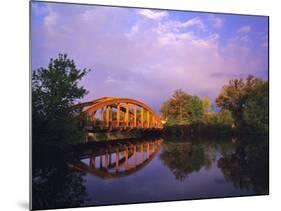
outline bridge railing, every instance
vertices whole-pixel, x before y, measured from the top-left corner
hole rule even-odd
[[[143,124],[139,121],[135,124],[137,125],[135,127],[134,122],[128,122],[128,123],[124,121],[119,121],[119,125],[117,121],[112,121],[108,122],[104,121],[97,121],[95,122],[88,122],[87,126],[88,128],[99,129],[125,129],[142,128],[161,128],[155,123],[149,123],[145,121]]]

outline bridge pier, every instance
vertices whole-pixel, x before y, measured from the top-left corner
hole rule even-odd
[[[147,128],[151,127],[150,126],[150,115],[148,111],[147,112]]]
[[[106,116],[105,120],[106,124],[105,123],[107,129],[109,126],[109,109],[107,105],[106,110]]]
[[[138,106],[134,105],[134,127],[138,126],[137,125],[137,107]]]
[[[117,127],[121,126],[120,125],[120,104],[118,104],[117,107],[117,115],[116,113],[117,117],[116,115],[117,121]]]
[[[125,123],[126,129],[129,125],[129,105],[127,102],[126,107],[125,119]]]
[[[141,108],[141,125],[142,129],[144,125],[144,110],[145,109]]]

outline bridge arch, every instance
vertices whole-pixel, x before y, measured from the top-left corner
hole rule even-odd
[[[108,97],[104,97],[96,100],[83,103],[79,104],[78,106],[82,107],[87,116],[88,123],[94,128],[103,129],[126,129],[141,128],[158,129],[163,127],[161,120],[159,117],[149,106],[142,102],[134,99],[126,98]]]

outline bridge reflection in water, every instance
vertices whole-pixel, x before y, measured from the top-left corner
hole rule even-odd
[[[117,178],[130,175],[141,169],[147,165],[155,156],[158,152],[163,141],[163,139],[158,139],[154,140],[150,140],[138,142],[136,141],[129,142],[131,141],[121,142],[115,143],[115,141],[109,143],[107,142],[104,146],[100,146],[87,151],[81,154],[78,160],[68,163],[69,166],[80,171],[96,176],[103,178]]]

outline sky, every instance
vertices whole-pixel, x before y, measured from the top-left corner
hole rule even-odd
[[[169,98],[175,90],[180,88],[189,94],[204,97],[208,96],[213,104],[223,85],[231,79],[238,78],[245,78],[250,74],[268,80],[268,17],[254,16],[163,10],[85,5],[38,2],[32,2],[31,10],[32,54],[32,70],[47,66],[51,58],[56,58],[59,53],[67,53],[69,58],[74,59],[78,68],[87,68],[93,70],[80,82],[90,93],[80,102],[107,96],[132,98],[144,102],[158,112],[163,102]]]

